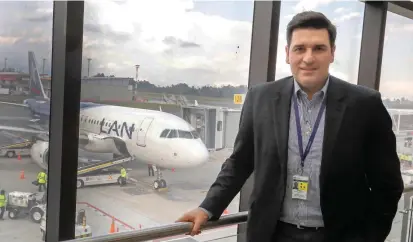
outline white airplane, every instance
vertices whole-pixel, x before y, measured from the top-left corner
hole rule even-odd
[[[174,115],[160,111],[115,106],[82,102],[80,106],[79,123],[79,148],[88,151],[98,153],[112,153],[118,156],[130,156],[136,159],[154,167],[158,177],[154,182],[154,189],[166,187],[166,182],[162,177],[162,171],[158,168],[187,168],[199,166],[208,161],[209,153],[205,145],[193,127],[183,119]],[[45,111],[50,106],[50,102],[44,95],[43,87],[36,82],[41,80],[37,74],[34,79],[30,74],[31,90],[35,90],[34,95],[41,93],[42,100],[27,99],[21,106],[28,107],[33,115],[37,115],[36,110],[41,110],[42,115],[36,117],[48,118],[49,110]],[[45,141],[38,140],[31,148],[32,159],[42,167],[47,166],[49,143]],[[17,127],[0,125],[0,130],[16,131],[37,134],[44,134],[48,135],[48,131]],[[29,62],[35,62],[33,53],[29,51]],[[0,102],[4,104],[11,104],[6,102]],[[31,103],[36,103],[32,107]]]

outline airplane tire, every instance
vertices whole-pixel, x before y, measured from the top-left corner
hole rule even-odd
[[[14,209],[10,209],[8,212],[8,217],[13,220],[16,219],[17,219],[18,215],[18,210]]]
[[[83,187],[84,187],[84,182],[82,180],[78,179],[77,180],[76,186],[78,190],[79,189]]]
[[[160,182],[161,188],[166,188],[167,186],[166,181],[163,179],[161,179]]]
[[[35,207],[30,210],[30,217],[32,221],[36,223],[40,223],[44,212],[43,211],[42,209],[38,207]]]
[[[155,180],[153,184],[153,188],[156,190],[157,190],[162,187],[161,186],[161,185],[159,180]]]
[[[6,155],[8,158],[12,158],[16,156],[15,155],[14,151],[8,151],[6,154]]]

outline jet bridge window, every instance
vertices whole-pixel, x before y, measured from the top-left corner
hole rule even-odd
[[[160,136],[162,138],[166,138],[170,130],[168,129],[164,129],[166,130],[163,130]]]
[[[189,139],[193,139],[193,137],[191,133],[191,132],[188,131],[178,130],[179,138]]]

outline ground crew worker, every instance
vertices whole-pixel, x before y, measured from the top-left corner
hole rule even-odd
[[[2,189],[0,192],[0,220],[4,220],[3,217],[5,210],[5,208],[7,203],[7,199],[5,193],[6,192]]]
[[[42,192],[42,186],[44,189],[44,191],[46,191],[46,187],[47,177],[46,169],[43,169],[42,171],[38,173],[37,180],[39,189],[38,187],[38,191],[41,192]]]
[[[126,174],[126,170],[122,165],[121,171],[120,169],[121,175],[121,186],[127,185],[126,184],[126,178],[127,172]]]
[[[154,170],[152,165],[148,164],[148,170],[149,176],[154,176]]]

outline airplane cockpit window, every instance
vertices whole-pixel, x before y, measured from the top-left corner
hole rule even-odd
[[[171,130],[171,131],[168,136],[168,138],[177,138],[178,137],[178,133],[177,130]]]
[[[160,136],[162,138],[168,137],[167,136],[170,130],[168,129],[164,129],[166,130],[163,130]]]
[[[192,136],[191,132],[188,131],[178,130],[179,138],[192,139],[193,139],[193,136]]]
[[[193,135],[194,139],[198,139],[200,137],[197,131],[193,130],[195,131],[191,131],[192,135]]]

